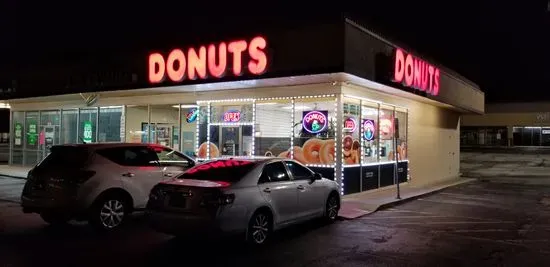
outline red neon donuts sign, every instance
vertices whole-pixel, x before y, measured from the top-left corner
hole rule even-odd
[[[268,60],[266,53],[267,43],[265,37],[257,36],[248,41],[246,40],[239,40],[228,42],[223,42],[193,47],[183,50],[178,48],[174,49],[166,56],[160,53],[151,53],[148,58],[148,74],[149,82],[153,84],[161,83],[167,78],[173,82],[180,82],[186,79],[191,80],[214,78],[220,79],[226,75],[227,70],[232,70],[232,76],[241,76],[247,72],[253,75],[261,75],[266,71]],[[248,62],[243,62],[246,58]]]
[[[398,48],[395,51],[394,76],[394,82],[403,84],[404,86],[427,92],[429,94],[435,96],[439,95],[440,83],[440,69],[406,52]]]

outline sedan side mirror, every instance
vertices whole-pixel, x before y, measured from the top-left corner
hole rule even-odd
[[[321,180],[323,178],[321,174],[320,173],[316,173],[313,175],[313,179],[316,180]]]

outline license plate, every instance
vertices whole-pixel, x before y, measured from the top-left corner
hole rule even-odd
[[[180,195],[172,195],[171,197],[170,195],[169,202],[170,206],[172,206],[181,208],[185,208],[186,206],[186,199],[184,196]]]

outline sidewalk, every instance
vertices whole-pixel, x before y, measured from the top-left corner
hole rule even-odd
[[[16,166],[12,166],[5,164],[4,165],[0,165],[0,176],[4,176],[13,178],[26,179],[27,175],[31,168],[31,167]]]
[[[345,219],[354,219],[374,212],[380,209],[413,199],[420,196],[439,191],[443,189],[476,180],[476,179],[462,177],[431,185],[421,186],[415,186],[407,183],[400,186],[401,199],[396,199],[396,186],[391,186],[386,188],[348,195],[342,197],[342,206],[339,213],[339,216]]]

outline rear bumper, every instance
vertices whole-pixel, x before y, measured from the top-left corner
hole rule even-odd
[[[75,213],[77,209],[76,200],[73,198],[61,197],[63,198],[43,197],[32,197],[23,195],[21,198],[21,204],[24,213],[39,213],[46,210],[51,212],[52,210],[66,213]]]
[[[188,214],[146,210],[145,217],[149,226],[155,230],[166,234],[178,236],[192,235],[211,236],[229,235],[241,232],[240,229],[224,224],[224,220],[220,216],[212,217],[201,215]],[[241,229],[244,233],[245,228]]]
[[[207,234],[211,233],[218,234],[222,232],[216,219],[203,216],[184,214],[180,214],[147,210],[145,213],[145,217],[150,227],[160,232],[172,235],[185,235],[189,233],[200,234]]]

